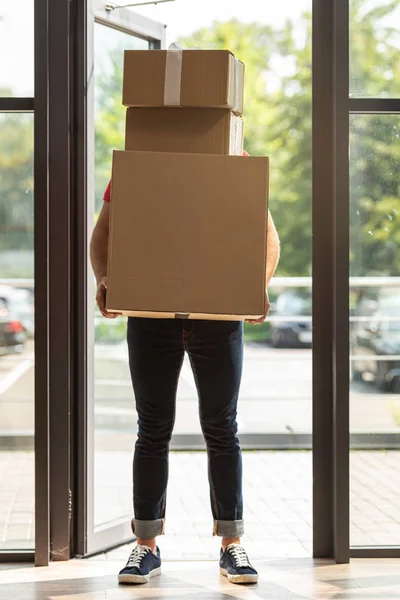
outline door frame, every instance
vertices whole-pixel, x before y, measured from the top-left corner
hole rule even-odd
[[[75,469],[73,501],[75,518],[72,522],[71,538],[73,542],[70,551],[71,555],[88,556],[128,542],[133,538],[130,519],[125,518],[94,531],[94,420],[93,357],[91,349],[94,347],[93,314],[87,307],[94,306],[93,287],[93,276],[88,266],[88,242],[92,228],[87,216],[88,198],[94,197],[94,27],[95,23],[147,41],[152,49],[165,47],[165,26],[130,10],[118,7],[111,11],[105,8],[106,3],[99,0],[87,0],[82,2],[80,24],[84,23],[79,32],[80,39],[78,63],[80,67],[79,88],[76,97],[81,142],[79,153],[80,160],[77,169],[77,192],[78,200],[75,207],[76,237],[76,304],[77,336],[75,348],[78,359],[76,363],[77,387],[77,400],[74,422],[76,434],[74,451],[74,463]]]

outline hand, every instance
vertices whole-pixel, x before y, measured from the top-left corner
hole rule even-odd
[[[270,304],[269,300],[268,291],[266,291],[265,294],[265,314],[261,317],[258,319],[250,320],[246,320],[246,323],[248,323],[253,325],[260,324],[264,323],[269,312],[270,308]]]
[[[101,313],[105,318],[109,318],[111,319],[115,318],[122,313],[116,313],[107,311],[106,306],[107,279],[107,277],[103,277],[100,281],[97,288],[96,297],[96,302],[99,309]]]

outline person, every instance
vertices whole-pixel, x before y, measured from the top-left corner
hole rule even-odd
[[[119,574],[119,583],[144,583],[161,572],[161,560],[156,538],[164,533],[168,471],[168,452],[174,424],[177,385],[185,353],[188,355],[198,391],[200,420],[208,455],[208,472],[211,506],[214,523],[213,534],[222,538],[220,553],[220,572],[232,583],[256,583],[259,575],[251,564],[240,540],[244,532],[242,486],[242,457],[238,438],[236,417],[243,358],[243,322],[172,319],[156,319],[129,317],[127,331],[130,370],[138,417],[138,431],[133,463],[133,488],[134,518],[131,525],[137,541],[125,567]],[[91,239],[90,254],[97,285],[96,301],[103,316],[110,319],[118,316],[106,311],[107,271],[107,253],[109,229],[110,182],[105,193],[103,205]],[[272,218],[269,212],[267,239],[266,292],[266,315],[252,323],[263,323],[269,311],[268,286],[278,264],[280,250],[278,235]]]

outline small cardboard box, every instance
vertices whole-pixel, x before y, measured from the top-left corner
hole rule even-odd
[[[113,161],[108,266],[107,309],[129,315],[157,318],[192,318],[218,320],[242,320],[246,318],[257,318],[264,314],[265,304],[266,245],[268,212],[268,159],[219,155],[114,151]]]
[[[243,115],[244,66],[229,50],[177,50],[126,50],[124,55],[123,104],[128,107],[155,107],[170,106],[216,108],[229,108],[239,115]]]
[[[127,108],[125,149],[133,151],[148,151],[214,154],[243,155],[243,120],[228,109],[165,108]]]

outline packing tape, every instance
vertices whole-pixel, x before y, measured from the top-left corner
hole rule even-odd
[[[168,49],[166,55],[165,85],[164,92],[164,105],[171,106],[180,106],[181,90],[182,58],[182,49]]]
[[[235,57],[234,60],[235,65],[234,72],[234,99],[233,106],[232,110],[235,112],[239,112],[239,101],[240,79],[240,71],[241,65],[239,60]]]

